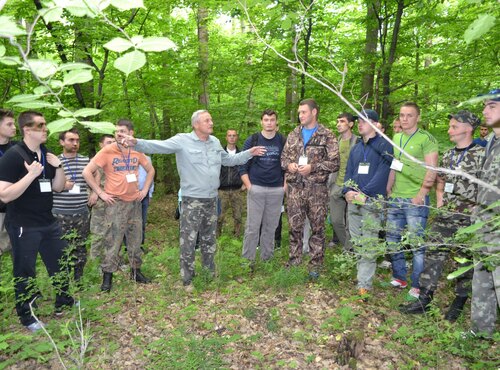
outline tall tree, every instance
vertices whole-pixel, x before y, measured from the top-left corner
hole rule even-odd
[[[198,104],[205,106],[208,110],[209,102],[209,43],[208,20],[209,10],[200,2],[197,13],[197,24],[199,48],[199,55],[198,70],[200,78],[200,85],[198,97]]]

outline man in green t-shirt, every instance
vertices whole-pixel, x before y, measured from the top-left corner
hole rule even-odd
[[[419,286],[419,278],[424,266],[425,247],[418,247],[418,242],[411,242],[411,238],[420,237],[424,232],[429,212],[429,192],[433,185],[436,177],[435,172],[408,158],[398,149],[394,147],[394,157],[391,167],[388,184],[388,192],[390,199],[388,211],[387,230],[386,239],[390,249],[399,251],[392,255],[393,278],[391,283],[394,287],[407,288],[407,271],[404,253],[401,249],[401,242],[404,236],[405,243],[416,247],[413,251],[413,266],[411,278],[411,289],[409,294],[417,299],[420,293]],[[434,137],[426,131],[417,127],[420,119],[420,108],[416,103],[408,102],[401,105],[399,117],[403,131],[394,136],[393,141],[408,154],[430,166],[435,167],[438,161],[438,144]]]
[[[349,154],[351,149],[356,143],[359,137],[352,133],[352,129],[355,123],[355,117],[349,113],[342,113],[337,118],[337,130],[339,134],[338,140],[339,144],[340,164],[339,171],[331,174],[328,182],[329,188],[329,197],[330,217],[333,230],[343,248],[344,251],[352,251],[352,246],[346,222],[347,203],[342,192],[344,185],[344,180]]]

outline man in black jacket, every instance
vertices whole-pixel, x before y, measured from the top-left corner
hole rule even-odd
[[[238,238],[241,236],[242,208],[243,199],[242,186],[242,181],[238,172],[238,166],[232,167],[221,166],[220,179],[220,185],[218,195],[221,202],[221,212],[218,220],[217,233],[218,237],[221,233],[224,222],[228,209],[231,208],[234,221],[234,236]],[[231,129],[227,131],[226,138],[227,144],[224,149],[231,155],[233,155],[240,152],[240,151],[236,144],[238,140],[238,135],[236,130]]]

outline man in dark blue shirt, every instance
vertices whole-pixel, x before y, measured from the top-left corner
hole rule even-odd
[[[261,157],[255,157],[240,168],[241,179],[248,192],[247,197],[247,217],[243,248],[243,257],[253,262],[255,261],[257,244],[261,249],[261,260],[267,260],[273,257],[274,249],[274,241],[275,231],[279,222],[284,193],[284,174],[281,168],[280,159],[285,141],[282,135],[277,132],[277,112],[267,109],[261,115],[262,131],[251,136],[245,141],[243,151],[257,145],[266,147],[266,154]]]
[[[380,200],[386,196],[386,190],[393,150],[391,145],[383,138],[377,134],[373,126],[377,124],[379,117],[375,111],[367,109],[359,119],[359,133],[362,138],[351,150],[346,170],[344,194],[348,205],[348,218],[349,230],[354,249],[358,254],[357,275],[359,294],[366,297],[371,287],[376,268],[376,257],[384,253],[384,248],[380,248],[378,235],[381,225],[383,210]],[[365,120],[370,119],[371,124]]]

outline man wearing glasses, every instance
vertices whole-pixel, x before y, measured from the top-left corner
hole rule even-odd
[[[52,214],[53,196],[51,191],[63,191],[66,178],[60,160],[43,145],[47,139],[47,129],[45,119],[42,114],[34,111],[27,111],[20,114],[18,121],[19,127],[23,140],[4,154],[0,160],[0,200],[7,204],[6,227],[11,241],[13,254],[13,273],[15,282],[16,310],[22,324],[30,331],[34,332],[42,328],[42,323],[35,320],[31,312],[31,307],[39,294],[33,282],[36,276],[36,260],[39,252],[50,276],[58,275],[63,269],[62,259],[67,243],[62,237],[61,228]],[[52,281],[56,287],[56,314],[61,313],[64,306],[73,306],[74,300],[68,293],[68,274],[62,274]]]

